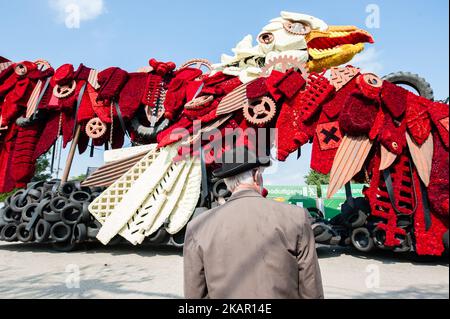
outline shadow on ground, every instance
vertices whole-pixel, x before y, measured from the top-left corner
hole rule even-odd
[[[148,269],[131,265],[125,266],[121,266],[120,270],[106,267],[101,269],[95,266],[80,267],[79,272],[81,275],[79,283],[77,285],[77,272],[48,272],[26,276],[22,276],[19,281],[15,276],[11,276],[10,269],[3,267],[0,271],[0,296],[5,297],[11,297],[19,299],[31,298],[36,299],[68,299],[72,298],[85,299],[98,298],[99,294],[108,298],[113,297],[118,299],[125,298],[134,298],[175,299],[183,297],[175,294],[151,292],[127,288],[134,284],[139,285],[143,283],[150,283],[155,278],[148,274]],[[92,274],[88,277],[81,274]]]

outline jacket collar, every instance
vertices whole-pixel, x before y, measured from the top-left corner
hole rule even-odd
[[[227,202],[233,201],[237,199],[245,198],[250,197],[258,197],[262,198],[261,194],[254,190],[242,190],[232,194],[230,198],[229,198]]]

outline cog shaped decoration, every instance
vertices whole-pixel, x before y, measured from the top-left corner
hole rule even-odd
[[[181,65],[180,69],[188,67],[193,68],[201,69],[203,71],[204,75],[209,74],[210,74],[213,68],[212,69],[212,65],[208,60],[204,59],[191,59],[193,60],[188,60],[188,61]]]
[[[274,70],[280,71],[280,72],[284,73],[293,68],[299,70],[303,78],[307,81],[309,73],[305,63],[302,63],[299,59],[292,57],[286,56],[282,56],[269,60],[262,69],[261,76],[266,77],[270,76],[271,72]]]
[[[51,68],[51,64],[46,60],[42,59],[39,59],[34,62],[39,67],[41,67],[41,71]]]
[[[86,132],[87,136],[93,139],[97,139],[103,136],[106,132],[107,128],[105,124],[100,120],[101,119],[97,117],[92,119],[87,123],[86,128]]]
[[[76,89],[76,85],[77,85],[75,80],[74,79],[70,85],[55,85],[54,89],[53,90],[53,95],[58,98],[62,99],[70,97],[75,91]]]
[[[262,125],[267,123],[271,121],[274,117],[276,113],[276,105],[274,101],[270,98],[266,97],[262,97],[262,98],[254,100],[244,106],[243,110],[243,114],[246,120],[250,123],[256,125]]]

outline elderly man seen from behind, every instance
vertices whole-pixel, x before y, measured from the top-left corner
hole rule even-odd
[[[270,161],[264,161],[245,148],[238,148],[224,156],[235,159],[231,162],[225,162],[220,169],[214,172],[215,177],[223,178],[232,195],[226,203],[197,217],[188,225],[184,249],[184,289],[186,298],[244,299],[323,298],[323,291],[314,238],[307,211],[298,207],[265,199],[261,194],[263,190],[262,167],[270,165]],[[236,160],[243,157],[246,160]]]

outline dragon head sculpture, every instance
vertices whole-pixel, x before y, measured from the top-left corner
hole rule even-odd
[[[242,82],[247,83],[261,74],[261,68],[269,61],[281,56],[288,56],[298,59],[301,63],[305,63],[310,71],[317,72],[347,63],[357,54],[364,50],[364,43],[374,43],[373,38],[369,33],[354,26],[330,26],[323,21],[310,15],[282,11],[281,16],[270,21],[259,34],[257,38],[258,45],[253,45],[253,36],[247,35],[233,50],[234,56],[223,54],[221,58],[221,63],[213,65],[214,72],[222,71],[226,74],[239,76]]]

